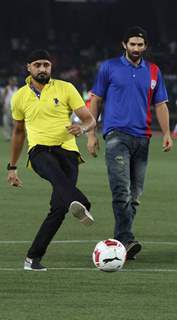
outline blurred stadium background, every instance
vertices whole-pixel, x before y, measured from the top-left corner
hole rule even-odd
[[[7,83],[8,76],[17,76],[19,85],[23,84],[26,73],[25,68],[25,59],[31,49],[42,47],[46,48],[52,53],[54,68],[53,76],[73,82],[82,94],[91,88],[97,67],[102,60],[115,56],[119,53],[122,36],[125,29],[132,25],[141,25],[148,31],[150,43],[150,50],[151,59],[159,65],[164,75],[170,100],[169,104],[171,113],[171,128],[174,128],[176,121],[177,75],[177,61],[176,57],[177,51],[177,23],[176,19],[177,3],[173,0],[170,5],[167,0],[146,1],[138,0],[133,1],[123,0],[49,0],[22,0],[14,1],[6,0],[1,7],[0,32],[1,40],[0,65],[0,84],[1,90]],[[157,124],[154,118],[153,128],[157,130]],[[2,123],[2,117],[0,111],[0,123]]]
[[[25,147],[19,166],[19,174],[24,184],[22,189],[12,188],[8,185],[6,167],[9,160],[10,143],[5,142],[0,130],[0,204],[0,320],[122,320],[177,320],[176,293],[177,253],[176,176],[177,140],[174,141],[173,151],[167,154],[161,152],[161,138],[158,134],[152,139],[145,191],[135,224],[136,238],[143,242],[143,250],[135,262],[127,262],[122,272],[107,274],[98,271],[93,265],[91,255],[96,242],[112,236],[113,218],[110,193],[104,160],[104,147],[101,148],[99,155],[96,159],[89,157],[86,150],[86,137],[79,137],[78,142],[86,163],[80,167],[79,188],[87,194],[92,203],[92,210],[96,221],[92,228],[84,228],[72,217],[68,215],[60,231],[56,235],[43,261],[49,268],[48,273],[23,273],[23,264],[24,256],[47,210],[51,190],[50,185],[25,167],[27,158]],[[140,25],[149,31],[151,57],[160,67],[164,75],[169,95],[170,120],[172,131],[176,123],[177,75],[177,21],[176,17],[177,2],[164,0],[128,0],[89,0],[64,0],[23,0],[13,1],[7,0],[1,2],[0,37],[1,42],[0,61],[0,92],[2,92],[11,76],[17,77],[19,86],[23,85],[26,74],[25,61],[28,52],[35,48],[45,47],[52,53],[55,77],[71,81],[76,85],[82,95],[91,88],[97,67],[102,60],[117,55],[120,50],[120,44],[124,30],[131,25]],[[0,106],[0,125],[2,125],[2,100]],[[153,129],[158,130],[154,116]],[[100,139],[101,146],[104,141]]]

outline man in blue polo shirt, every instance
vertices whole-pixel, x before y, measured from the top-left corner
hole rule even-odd
[[[169,151],[172,146],[172,141],[170,136],[169,121],[169,113],[166,103],[168,100],[167,93],[161,73],[157,66],[143,59],[143,54],[147,48],[147,34],[145,30],[136,26],[128,29],[124,36],[122,44],[125,52],[121,57],[111,59],[102,63],[98,72],[92,91],[93,96],[90,109],[96,120],[102,114],[103,132],[103,136],[105,140],[106,150],[105,154],[110,186],[112,193],[112,203],[115,220],[115,226],[114,237],[125,245],[128,259],[135,259],[137,253],[141,250],[142,246],[135,238],[132,229],[133,222],[139,202],[139,198],[143,191],[144,179],[147,165],[149,144],[151,133],[151,104],[155,106],[156,115],[163,134],[163,151]],[[88,150],[91,155],[96,156],[99,145],[98,140],[94,131],[88,133]]]

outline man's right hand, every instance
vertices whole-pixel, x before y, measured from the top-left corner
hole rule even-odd
[[[99,150],[99,142],[98,138],[94,135],[90,135],[88,132],[88,140],[87,147],[89,154],[93,156],[93,157],[97,157],[97,154]]]
[[[22,182],[17,175],[16,170],[10,170],[9,169],[8,174],[7,180],[10,185],[16,187],[22,187]]]

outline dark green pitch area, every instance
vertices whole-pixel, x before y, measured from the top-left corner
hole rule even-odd
[[[100,138],[102,147],[99,155],[95,160],[88,155],[86,149],[86,137],[78,139],[86,163],[80,166],[80,173],[78,185],[88,196],[92,203],[92,212],[95,218],[95,224],[91,227],[82,226],[74,217],[67,216],[65,222],[49,247],[43,262],[49,268],[47,272],[23,272],[23,262],[25,254],[40,224],[47,213],[51,187],[47,182],[37,177],[33,171],[25,168],[26,156],[26,149],[19,164],[19,175],[23,181],[23,188],[18,189],[8,186],[6,180],[6,167],[10,145],[2,140],[1,133],[0,144],[0,303],[0,320],[141,320],[177,320],[177,314],[177,189],[177,145],[175,140],[173,151],[169,153],[163,153],[161,147],[162,137],[153,137],[151,144],[149,162],[145,185],[145,190],[134,226],[136,237],[143,245],[143,250],[136,261],[127,262],[121,272],[107,273],[96,270],[92,262],[92,251],[97,241],[111,237],[113,233],[113,216],[111,206],[111,197],[109,189],[104,161],[104,143]]]

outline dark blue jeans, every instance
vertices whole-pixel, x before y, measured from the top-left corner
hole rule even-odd
[[[68,151],[58,146],[46,147],[48,146],[37,146],[30,152],[29,157],[32,167],[37,174],[42,178],[46,179],[51,183],[52,187],[52,192],[50,204],[50,210],[46,218],[42,224],[27,254],[28,257],[31,258],[41,257],[45,254],[47,247],[64,220],[65,216],[72,201],[78,201],[85,205],[88,210],[90,209],[90,203],[86,197],[76,186],[78,174],[78,154],[72,151]]]
[[[105,136],[106,149],[105,156],[110,186],[112,193],[112,204],[115,220],[115,226],[114,237],[118,240],[125,244],[129,241],[134,239],[132,228],[133,221],[136,213],[137,207],[140,203],[139,198],[143,191],[143,187],[148,158],[149,142],[149,138],[143,137],[135,137],[119,131],[112,131]]]

